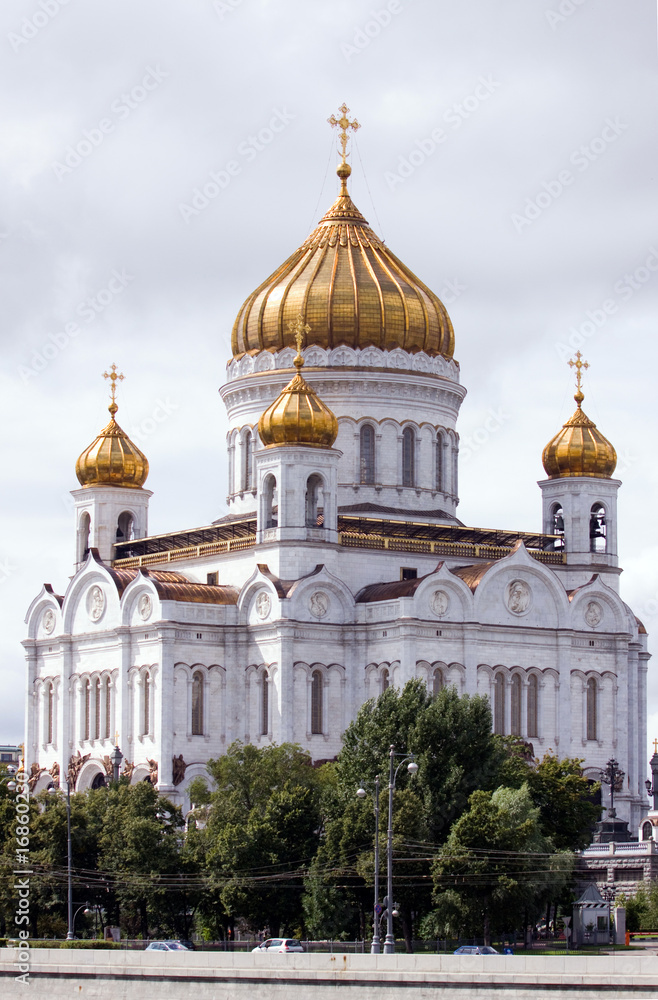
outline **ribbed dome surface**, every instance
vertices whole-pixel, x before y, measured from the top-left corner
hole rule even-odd
[[[292,444],[330,448],[336,440],[338,429],[337,419],[332,411],[327,407],[303,378],[300,371],[304,363],[299,353],[294,362],[298,370],[293,378],[271,405],[261,416],[258,425],[259,437],[265,447]]]
[[[274,352],[295,345],[288,323],[301,312],[314,330],[309,344],[329,349],[342,345],[357,348],[373,346],[386,350],[401,348],[412,353],[423,351],[432,356],[441,355],[451,359],[454,351],[454,335],[451,322],[443,303],[382,243],[344,190],[303,245],[248,298],[240,310],[232,330],[232,351],[234,357],[266,350]]]
[[[76,474],[81,486],[86,487],[101,485],[134,488],[142,487],[147,478],[149,469],[148,460],[117,423],[114,417],[118,407],[113,403],[109,408],[111,415],[111,420],[94,441],[79,457],[76,463]]]
[[[577,410],[558,433],[545,447],[542,457],[544,468],[549,478],[582,477],[611,478],[616,466],[617,458],[614,447],[598,430],[595,425],[582,410],[581,405],[584,395],[579,391],[575,397],[577,404]]]

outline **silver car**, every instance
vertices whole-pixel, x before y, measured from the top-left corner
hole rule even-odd
[[[271,938],[265,940],[253,949],[252,952],[256,952],[267,951],[284,953],[289,952],[304,952],[303,946],[299,940],[282,938]]]

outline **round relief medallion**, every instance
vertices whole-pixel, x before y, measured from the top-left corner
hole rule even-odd
[[[430,598],[430,607],[433,613],[439,617],[444,616],[447,612],[449,605],[449,599],[448,594],[443,591],[438,590],[433,592]]]
[[[56,621],[55,612],[51,609],[47,609],[43,616],[42,623],[43,629],[46,634],[51,634],[55,627]]]
[[[588,604],[584,614],[585,621],[592,628],[596,627],[601,621],[603,617],[603,613],[601,605],[591,600]]]
[[[505,602],[508,610],[514,614],[519,615],[527,613],[531,607],[532,595],[530,588],[527,583],[521,580],[513,580],[508,584],[505,594]]]
[[[309,602],[309,608],[312,615],[317,618],[323,618],[328,612],[330,602],[328,596],[322,592],[316,592],[311,595]]]
[[[146,621],[150,618],[152,611],[152,604],[150,595],[144,594],[140,596],[138,603],[138,613],[141,618]]]
[[[265,592],[261,592],[256,599],[255,605],[257,616],[264,620],[269,614],[271,607],[271,601],[269,595]]]
[[[94,622],[99,620],[102,616],[105,606],[105,597],[103,591],[100,586],[94,585],[88,591],[86,604],[89,617]]]

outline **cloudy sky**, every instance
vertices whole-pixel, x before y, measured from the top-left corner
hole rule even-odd
[[[541,528],[541,449],[573,411],[573,376],[565,361],[580,347],[589,363],[584,407],[619,452],[622,594],[654,633],[658,630],[658,542],[654,523],[658,288],[656,3],[652,0],[377,0],[178,0],[10,0],[0,10],[0,68],[4,112],[0,138],[0,235],[3,346],[0,391],[3,478],[0,565],[2,688],[0,741],[22,739],[24,614],[44,581],[63,594],[72,570],[74,535],[71,500],[76,458],[107,421],[107,388],[100,374],[114,361],[124,373],[118,419],[149,457],[152,533],[209,523],[226,509],[225,416],[217,391],[224,379],[233,319],[248,293],[299,245],[336,196],[336,137],[325,121],[345,101],[362,126],[353,149],[351,193],[360,209],[396,254],[446,301],[456,330],[456,354],[469,393],[462,409],[461,519],[469,525],[529,530]],[[649,736],[658,735],[658,684],[650,680]]]

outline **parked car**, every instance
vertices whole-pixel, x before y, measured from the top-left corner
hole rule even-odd
[[[301,942],[293,939],[275,938],[263,940],[259,945],[252,949],[252,952],[268,951],[284,953],[287,952],[305,952]]]
[[[145,950],[172,951],[187,951],[189,949],[179,941],[175,940],[170,940],[168,941],[153,941],[148,944]]]
[[[458,955],[483,955],[500,954],[497,950],[490,946],[482,945],[484,946],[468,946],[464,945],[456,949],[453,954]]]

